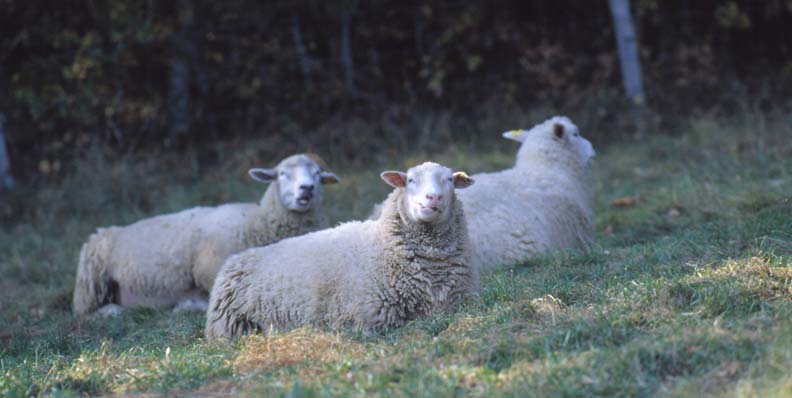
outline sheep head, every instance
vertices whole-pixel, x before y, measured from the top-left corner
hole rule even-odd
[[[315,155],[311,154],[296,154],[284,159],[274,168],[270,169],[254,168],[249,170],[249,174],[254,180],[265,183],[277,183],[278,196],[282,205],[290,211],[304,213],[320,204],[322,199],[322,186],[326,184],[333,184],[341,181],[336,174],[325,170],[323,166],[324,162]]]
[[[589,163],[595,155],[592,144],[585,138],[580,135],[578,128],[569,118],[562,116],[556,116],[528,130],[513,130],[502,133],[502,137],[522,143],[518,156],[518,160],[523,157],[537,157],[537,154],[552,152],[556,154],[559,149],[571,153],[579,163],[584,165]]]
[[[381,178],[387,183],[397,189],[404,189],[406,194],[404,195],[406,214],[413,221],[425,223],[437,223],[447,220],[451,212],[455,196],[455,189],[463,189],[473,184],[474,180],[462,172],[454,172],[450,169],[436,163],[427,162],[418,166],[412,167],[405,172],[397,171],[386,171],[381,174]]]

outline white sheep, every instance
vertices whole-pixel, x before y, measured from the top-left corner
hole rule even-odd
[[[232,337],[254,331],[282,331],[306,325],[337,328],[349,327],[370,333],[400,326],[411,319],[434,312],[452,309],[477,286],[477,275],[470,263],[469,245],[462,205],[456,198],[455,189],[468,187],[474,181],[461,172],[453,173],[449,168],[428,162],[404,172],[386,171],[380,177],[396,189],[386,199],[382,216],[377,220],[347,222],[333,228],[283,240],[273,245],[250,249],[229,258],[220,270],[211,293],[205,334],[208,340]]]
[[[567,117],[555,116],[528,130],[516,130],[503,133],[503,137],[521,142],[514,167],[496,172],[477,174],[472,177],[478,182],[470,189],[460,192],[459,197],[468,213],[468,227],[473,250],[473,264],[482,271],[502,265],[512,265],[526,260],[537,253],[560,249],[583,248],[592,242],[592,222],[590,164],[595,154],[591,143],[580,135],[577,127]]]
[[[513,265],[528,259],[535,254],[551,250],[583,248],[593,241],[593,214],[591,206],[591,188],[590,165],[595,153],[590,142],[580,135],[577,127],[567,117],[555,116],[528,130],[514,130],[502,134],[506,138],[521,142],[514,167],[496,172],[476,174],[472,176],[477,182],[472,188],[460,192],[458,196],[467,210],[468,228],[472,246],[474,266],[483,271],[502,265]],[[370,219],[379,217],[381,205],[376,205]]]
[[[284,159],[273,169],[251,169],[248,174],[259,182],[271,183],[258,204],[227,204],[216,207],[198,207],[145,219],[124,227],[99,228],[83,246],[80,254],[73,300],[73,309],[76,314],[83,315],[98,310],[104,315],[116,315],[124,307],[165,307],[176,306],[177,310],[205,310],[207,294],[222,263],[230,255],[251,247],[264,245],[286,238],[325,228],[327,221],[321,209],[322,185],[339,182],[337,175],[323,169],[321,159],[314,155],[298,154]]]

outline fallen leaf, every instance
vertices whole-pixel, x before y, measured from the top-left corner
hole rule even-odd
[[[611,202],[611,206],[616,207],[626,207],[633,206],[637,201],[638,200],[634,197],[630,196],[623,196],[625,197],[618,198],[614,200]]]
[[[610,235],[613,233],[614,229],[612,225],[610,224],[603,230],[603,234],[606,235]]]

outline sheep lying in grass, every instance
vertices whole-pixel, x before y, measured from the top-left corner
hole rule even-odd
[[[496,172],[473,175],[477,182],[476,186],[460,193],[459,197],[468,212],[468,226],[473,249],[473,264],[482,271],[501,265],[511,265],[524,261],[535,253],[558,249],[581,248],[592,242],[592,222],[590,164],[595,154],[591,143],[580,135],[578,129],[567,117],[556,116],[528,130],[516,130],[504,133],[503,137],[521,142],[514,167]]]
[[[125,227],[100,228],[83,246],[80,254],[73,300],[73,309],[76,314],[83,315],[98,310],[105,315],[117,315],[122,307],[169,307],[175,305],[177,310],[206,310],[207,292],[212,286],[219,267],[228,256],[254,246],[261,246],[286,238],[325,228],[327,222],[321,210],[322,185],[339,182],[337,175],[323,169],[321,159],[313,155],[297,154],[284,159],[273,169],[252,169],[248,172],[253,179],[270,184],[259,204],[228,204],[216,207],[198,207],[171,214],[145,219]]]
[[[556,116],[528,130],[516,130],[503,133],[503,137],[521,142],[514,167],[496,172],[476,174],[472,176],[477,182],[475,186],[458,194],[468,213],[468,227],[473,253],[473,266],[482,271],[502,265],[512,265],[526,260],[536,253],[558,249],[583,248],[592,242],[593,216],[591,207],[590,164],[595,154],[591,143],[580,135],[577,127],[567,117]],[[380,218],[382,204],[377,204],[369,220]]]
[[[437,311],[451,309],[477,286],[477,275],[470,263],[469,245],[462,205],[456,198],[455,189],[468,187],[473,181],[462,172],[455,173],[443,166],[428,162],[404,172],[389,171],[381,173],[382,179],[395,188],[385,201],[382,217],[377,220],[345,223],[334,228],[284,240],[269,246],[251,249],[230,257],[222,267],[211,292],[205,333],[208,340],[231,337],[253,331],[282,331],[306,325],[332,327],[350,327],[370,333],[400,326],[411,319]]]

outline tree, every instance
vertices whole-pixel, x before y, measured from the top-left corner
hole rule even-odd
[[[355,95],[357,91],[354,81],[354,68],[350,39],[352,11],[350,10],[343,10],[340,15],[341,21],[341,52],[340,59],[344,72],[344,78],[346,89],[350,94]]]
[[[178,31],[174,34],[173,43],[174,55],[170,65],[169,86],[169,100],[171,133],[179,135],[188,133],[191,129],[190,96],[190,67],[195,51],[191,38],[194,11],[192,0],[179,0],[178,5]]]
[[[14,186],[14,180],[10,173],[10,162],[6,146],[4,132],[4,115],[0,112],[0,191],[6,189],[11,190]]]
[[[638,55],[637,44],[637,40],[629,5],[629,0],[609,0],[610,9],[613,19],[624,87],[627,96],[637,105],[642,105],[645,99],[645,95],[641,78],[641,70]]]

